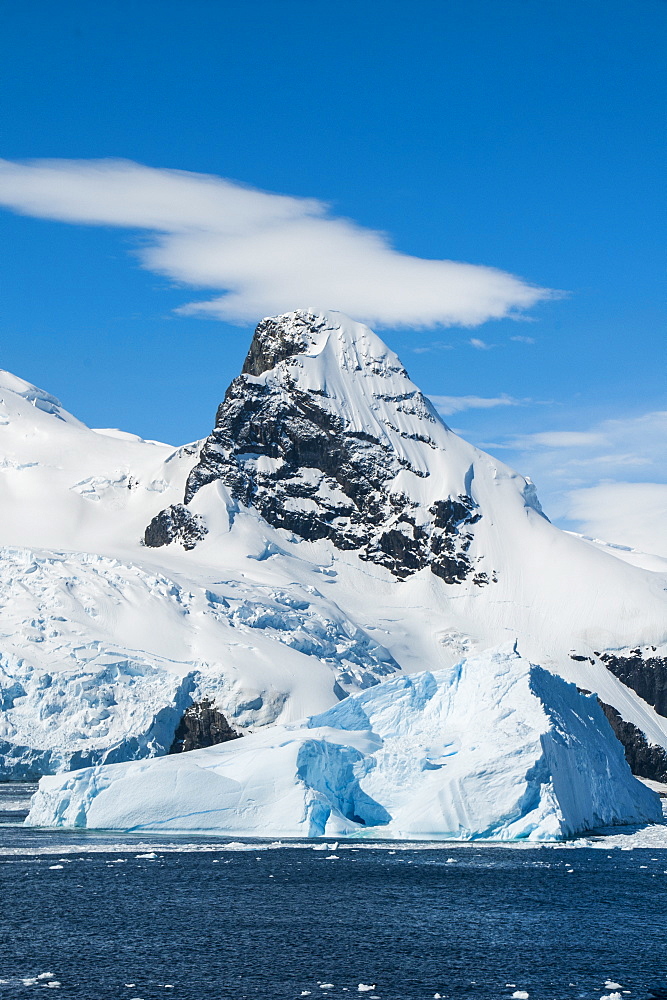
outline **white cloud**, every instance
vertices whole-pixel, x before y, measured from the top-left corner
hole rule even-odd
[[[441,341],[432,341],[430,344],[419,346],[412,348],[413,353],[420,354],[429,353],[442,350],[453,350],[455,345]]]
[[[569,494],[568,518],[577,522],[578,530],[586,535],[667,557],[667,483],[604,483],[594,487],[577,490]]]
[[[536,343],[535,338],[528,336],[517,335],[510,337],[510,340],[521,343],[529,344],[531,345]]]
[[[367,322],[388,326],[478,325],[489,319],[516,315],[554,294],[497,269],[446,260],[425,260],[395,251],[385,234],[364,228],[353,221],[332,215],[328,205],[318,200],[272,194],[218,177],[176,170],[151,168],[125,160],[41,160],[26,162],[0,161],[0,204],[24,214],[67,222],[147,230],[151,236],[137,253],[144,267],[185,285],[220,290],[223,294],[183,306],[180,311],[235,321],[256,321],[260,316],[301,307],[335,308]]]
[[[667,411],[653,411],[624,419],[607,419],[583,430],[549,431],[514,437],[485,447],[493,451],[501,448],[509,463],[535,482],[546,512],[552,519],[566,523],[584,534],[651,553],[667,554]]]
[[[599,445],[604,443],[606,439],[604,434],[597,432],[563,431],[552,431],[535,433],[515,440],[513,447],[521,446],[525,448],[533,448],[543,447],[559,449],[568,448],[579,448]]]
[[[523,402],[506,395],[498,397],[481,397],[472,395],[464,396],[429,396],[440,414],[446,416],[472,409],[486,409],[501,406],[517,406]]]
[[[470,338],[468,342],[470,346],[478,350],[488,350],[492,349],[496,345],[489,344],[481,339],[477,338]]]
[[[624,419],[607,419],[585,430],[556,430],[517,436],[504,442],[502,448],[517,451],[526,463],[540,465],[549,470],[552,478],[557,475],[565,485],[591,485],[603,478],[614,479],[627,477],[628,467],[642,467],[644,477],[648,468],[658,478],[663,478],[667,462],[667,411],[652,411],[641,415]]]

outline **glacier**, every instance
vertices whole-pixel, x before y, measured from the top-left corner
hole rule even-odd
[[[211,698],[233,727],[242,729],[292,719],[303,711],[303,691],[307,706],[327,707],[331,701],[372,684],[400,669],[386,649],[375,639],[313,593],[219,581],[213,586],[186,586],[164,575],[102,556],[0,547],[0,778],[34,779],[45,773],[168,753],[182,713],[191,705]]]
[[[327,837],[402,840],[447,840],[558,841],[580,833],[617,824],[661,822],[660,797],[632,776],[624,754],[595,699],[507,648],[467,658],[449,668],[399,676],[352,695],[331,709],[298,723],[271,726],[233,742],[180,755],[89,768],[42,778],[28,817],[28,825],[144,831],[184,831],[260,837]]]

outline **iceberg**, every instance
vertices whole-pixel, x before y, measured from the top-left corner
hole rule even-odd
[[[346,837],[389,840],[561,840],[600,827],[663,821],[659,796],[632,776],[622,750],[594,695],[581,694],[574,685],[527,660],[508,646],[466,658],[451,668],[397,676],[343,699],[335,707],[297,723],[269,726],[233,742],[172,756],[88,768],[42,778],[26,822],[33,826],[105,828],[127,831],[182,831],[275,838]]]

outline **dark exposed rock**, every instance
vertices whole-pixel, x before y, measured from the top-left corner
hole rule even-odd
[[[469,554],[475,525],[482,516],[468,492],[441,499],[427,512],[392,483],[403,470],[425,479],[430,473],[413,466],[386,441],[359,429],[325,406],[326,388],[302,389],[296,379],[303,355],[325,328],[325,320],[308,313],[294,313],[284,317],[263,320],[258,326],[240,376],[231,383],[217,412],[215,429],[204,444],[186,483],[184,502],[158,514],[146,530],[146,544],[158,546],[177,539],[191,549],[205,529],[201,523],[186,521],[187,506],[200,489],[215,480],[226,486],[235,500],[256,509],[269,524],[309,541],[328,539],[337,549],[358,551],[360,558],[383,566],[401,580],[426,567],[450,585],[470,579],[479,586],[490,581]],[[373,399],[391,404],[395,411],[417,417],[426,432],[435,419],[431,406],[417,389],[397,393],[391,381],[385,394],[375,388]],[[388,379],[407,373],[390,358],[366,358],[364,370]],[[409,433],[392,425],[390,409],[383,421],[397,434],[436,448],[428,433]],[[257,379],[280,364],[276,378]]]
[[[635,648],[625,655],[609,652],[595,653],[610,671],[623,683],[656,709],[659,714],[667,716],[667,659],[653,655],[655,647]],[[626,757],[633,773],[641,777],[667,782],[667,752],[663,747],[648,742],[643,732],[633,724],[624,720],[618,710],[598,700],[617,737],[624,747]],[[570,653],[570,659],[595,663],[594,658]]]
[[[468,553],[473,537],[470,528],[481,518],[474,502],[468,494],[443,499],[431,508],[432,520],[426,524],[417,523],[417,504],[405,494],[391,489],[389,483],[404,469],[420,477],[428,476],[372,434],[350,428],[340,416],[325,409],[321,402],[326,390],[303,391],[289,375],[289,358],[298,366],[298,357],[324,322],[305,313],[291,315],[289,323],[271,318],[259,324],[241,375],[231,383],[217,412],[215,429],[202,448],[199,461],[188,478],[184,500],[187,505],[202,487],[217,480],[227,487],[235,499],[256,509],[268,523],[310,541],[328,539],[340,550],[357,550],[361,558],[384,566],[401,580],[426,567],[448,583],[459,583],[471,577],[477,585],[488,583],[488,574],[478,571]],[[389,399],[400,410],[422,417],[426,426],[435,419],[422,394],[415,390],[396,396],[376,395],[376,399]],[[288,362],[287,377],[257,383],[250,379],[274,368],[280,362]],[[401,369],[369,360],[375,374],[391,376]],[[419,434],[418,439],[432,446],[429,436]]]
[[[626,655],[608,652],[601,653],[599,658],[614,675],[655,709],[660,715],[667,716],[667,658],[650,655],[656,650],[649,647],[645,649],[635,648]]]
[[[430,546],[433,557],[431,564],[431,571],[448,583],[462,583],[468,576],[472,575],[474,584],[481,585],[488,582],[488,574],[479,572],[471,574],[471,564],[467,554],[474,535],[465,528],[478,522],[482,518],[473,499],[466,495],[460,495],[455,499],[450,497],[446,500],[436,502],[430,510],[435,530],[431,537]]]
[[[149,547],[160,547],[169,544],[174,541],[179,541],[187,551],[193,549],[197,542],[203,539],[208,532],[201,516],[191,511],[182,504],[175,504],[157,514],[151,521],[145,531],[144,538],[145,545]]]
[[[233,730],[224,715],[218,711],[208,699],[203,700],[188,707],[184,713],[176,729],[173,741],[169,750],[169,754],[178,753],[208,747],[239,738],[244,735]]]
[[[247,356],[242,369],[242,373],[258,376],[273,368],[281,361],[303,352],[309,343],[307,335],[313,328],[312,322],[294,322],[288,327],[273,318],[268,318],[261,321],[257,327]]]
[[[428,565],[448,582],[460,582],[475,572],[466,554],[473,537],[461,527],[477,522],[479,515],[470,514],[475,505],[469,496],[442,502],[429,530],[415,523],[415,504],[405,494],[389,491],[387,484],[408,463],[398,458],[389,447],[369,434],[348,431],[341,419],[320,407],[312,396],[294,389],[288,396],[271,390],[270,386],[249,384],[241,377],[232,383],[218,412],[215,430],[202,449],[200,460],[187,481],[186,502],[206,483],[219,479],[239,501],[256,508],[271,525],[287,530],[310,541],[326,538],[341,550],[359,550],[361,558],[384,565],[402,579]],[[274,460],[272,471],[259,469],[258,455]]]
[[[618,739],[624,746],[626,759],[633,773],[638,776],[667,783],[667,751],[659,745],[649,743],[640,729],[631,723],[625,721],[616,709],[598,699],[600,704]]]

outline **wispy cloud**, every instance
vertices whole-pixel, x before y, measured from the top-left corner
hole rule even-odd
[[[481,444],[493,451],[500,450],[507,461],[536,482],[546,512],[554,519],[563,519],[584,533],[613,542],[634,546],[649,552],[667,552],[667,518],[663,506],[667,493],[667,411],[652,411],[624,419],[607,419],[581,430],[552,430],[508,437],[492,444]]]
[[[472,347],[478,350],[491,350],[495,345],[486,343],[484,340],[475,337],[469,339],[468,344]]]
[[[516,342],[532,345],[536,343],[535,338],[528,336],[517,335],[515,336],[511,336],[509,340]]]
[[[654,466],[656,470],[667,468],[667,411],[653,411],[626,419],[606,419],[585,430],[555,430],[515,436],[507,439],[502,446],[531,456],[542,455],[545,462],[565,475],[569,469],[574,480],[579,481],[583,470],[591,464],[597,467],[590,477],[603,475],[614,478],[630,465]]]
[[[515,406],[522,405],[522,401],[506,395],[495,397],[481,397],[473,395],[463,396],[446,396],[438,395],[429,397],[441,415],[446,416],[472,409],[487,409],[502,406]]]
[[[543,448],[560,449],[566,449],[588,447],[604,444],[608,439],[603,432],[593,431],[549,431],[535,433],[515,438],[507,447],[530,449],[534,450]]]
[[[143,266],[184,285],[223,292],[215,297],[186,304],[179,311],[243,322],[268,314],[300,307],[335,308],[370,323],[388,326],[476,326],[490,319],[517,315],[555,294],[498,269],[446,260],[426,260],[397,252],[386,235],[335,215],[322,201],[267,193],[224,178],[176,170],[151,168],[126,160],[38,160],[27,162],[0,161],[0,204],[25,214],[72,223],[113,226],[148,231],[150,237],[137,253]]]
[[[430,353],[435,351],[448,350],[453,350],[455,345],[439,341],[434,341],[428,344],[422,345],[412,348],[413,353],[419,354]]]
[[[577,523],[577,529],[585,535],[667,557],[667,483],[622,482],[618,483],[605,483],[589,488],[572,491],[568,496],[567,517]]]

